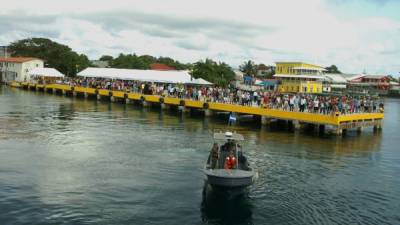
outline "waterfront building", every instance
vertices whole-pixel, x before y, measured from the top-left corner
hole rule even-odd
[[[267,66],[263,64],[261,64],[257,66],[256,76],[259,77],[271,77],[275,70],[275,67],[273,66]]]
[[[306,93],[323,93],[323,81],[326,79],[323,75],[324,67],[306,63],[300,62],[276,62],[276,73],[274,77],[279,80],[279,84],[278,89],[281,92]]]
[[[0,78],[1,82],[9,82],[13,81],[22,82],[29,82],[30,80],[30,76],[28,75],[29,71],[30,71],[35,68],[43,68],[44,64],[44,61],[40,59],[31,57],[1,57],[0,60]]]
[[[323,89],[324,92],[328,92],[341,93],[347,88],[347,79],[342,75],[344,74],[324,74]]]
[[[359,92],[384,95],[388,94],[391,85],[389,76],[383,75],[374,75],[360,74],[360,75],[348,78],[348,86],[349,90]]]

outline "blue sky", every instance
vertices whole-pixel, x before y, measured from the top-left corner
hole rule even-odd
[[[86,54],[91,58],[97,58],[104,54],[110,54],[115,56],[121,52],[126,53],[149,54],[157,56],[170,56],[185,62],[192,62],[208,57],[218,61],[224,61],[236,68],[243,61],[250,59],[259,63],[272,64],[277,61],[303,61],[324,66],[335,64],[344,72],[352,73],[387,74],[399,76],[400,66],[400,12],[400,1],[392,0],[306,0],[302,1],[290,0],[271,1],[265,0],[232,1],[224,0],[215,1],[211,0],[195,1],[171,0],[125,1],[121,0],[105,1],[79,0],[59,1],[47,0],[8,2],[0,0],[0,45],[5,45],[16,40],[29,37],[47,37],[70,46],[78,52]]]

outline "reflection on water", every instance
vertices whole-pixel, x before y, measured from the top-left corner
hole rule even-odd
[[[235,195],[231,196],[221,193],[216,192],[205,182],[203,187],[201,207],[202,221],[208,224],[252,224],[252,209],[251,200],[247,195],[247,193],[243,193],[240,195]]]
[[[400,121],[400,100],[387,99],[384,130],[375,134],[371,129],[366,129],[363,133],[349,132],[345,137],[323,136],[307,133],[295,133],[280,129],[267,129],[248,123],[228,128],[243,134],[245,138],[243,146],[250,161],[259,173],[259,178],[249,189],[246,195],[235,198],[226,198],[204,187],[202,168],[212,144],[212,131],[227,129],[226,118],[216,116],[210,118],[157,109],[44,94],[0,87],[0,221],[5,224],[16,223],[28,224],[33,221],[39,224],[86,224],[90,223],[113,224],[400,224],[400,195],[399,188],[400,158],[398,132]]]

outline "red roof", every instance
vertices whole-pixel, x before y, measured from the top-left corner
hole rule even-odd
[[[5,62],[20,63],[27,62],[33,60],[37,60],[37,58],[29,57],[0,57],[0,62]]]
[[[165,71],[172,70],[176,70],[176,69],[167,65],[160,63],[154,63],[150,64],[151,71],[152,70],[160,70]]]

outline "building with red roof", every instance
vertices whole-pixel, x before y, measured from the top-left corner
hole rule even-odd
[[[176,70],[176,69],[170,66],[160,63],[154,63],[150,64],[150,69],[153,70],[167,71],[172,70]]]
[[[31,57],[0,57],[0,82],[9,82],[13,81],[24,82],[30,81],[29,71],[33,69],[34,68],[43,68],[44,66],[44,61],[40,59]]]

